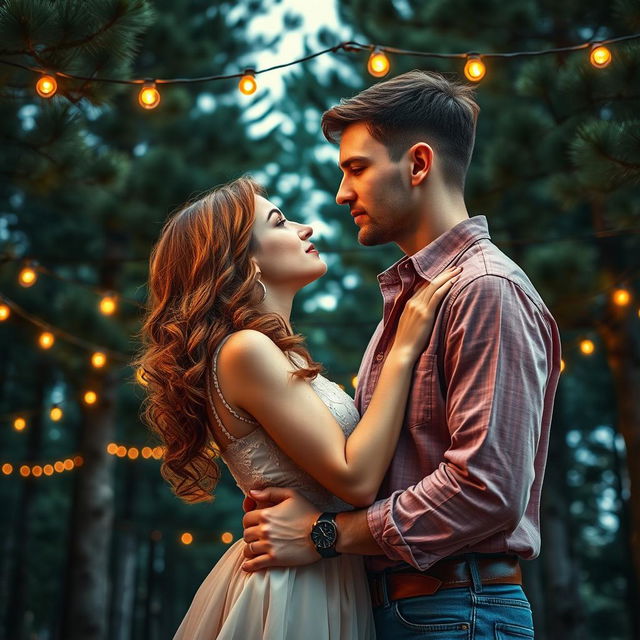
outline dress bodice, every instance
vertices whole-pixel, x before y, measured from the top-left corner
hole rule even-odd
[[[239,488],[246,494],[252,489],[260,489],[273,486],[291,488],[296,490],[323,511],[345,511],[353,508],[332,494],[289,458],[277,445],[262,427],[258,427],[243,437],[230,442],[221,456],[234,478]],[[310,384],[315,392],[328,408],[346,435],[350,435],[360,419],[352,398],[337,385],[319,374]]]

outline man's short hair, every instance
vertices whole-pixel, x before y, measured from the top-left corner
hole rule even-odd
[[[324,113],[322,119],[322,130],[329,142],[338,143],[343,132],[349,125],[361,122],[365,123],[372,137],[385,145],[392,160],[397,161],[415,142],[424,141],[433,147],[443,168],[444,178],[448,184],[463,189],[474,146],[476,124],[479,111],[479,107],[474,98],[474,88],[467,84],[450,80],[438,73],[419,70],[414,70],[370,87],[349,99],[342,99],[340,103]]]

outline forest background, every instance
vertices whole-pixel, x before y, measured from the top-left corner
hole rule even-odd
[[[640,33],[640,5],[635,1],[486,0],[481,11],[472,0],[352,0],[309,7],[291,0],[221,2],[152,0],[1,0],[0,15],[0,499],[4,514],[0,523],[0,637],[7,639],[160,640],[171,637],[199,584],[231,542],[241,536],[241,494],[226,473],[211,504],[183,505],[160,478],[154,440],[138,419],[144,390],[130,365],[145,299],[149,252],[167,215],[191,196],[250,172],[290,218],[311,223],[330,272],[297,297],[293,322],[331,378],[351,392],[360,357],[382,310],[376,275],[401,256],[396,247],[359,248],[351,217],[333,201],[340,178],[336,148],[325,142],[318,127],[323,110],[377,81],[366,72],[368,52],[336,51],[301,64],[258,75],[256,93],[242,96],[234,79],[162,87],[159,107],[147,111],[138,105],[138,87],[97,82],[95,78],[176,78],[238,73],[248,66],[260,69],[351,40],[432,52],[508,52],[544,50]],[[486,59],[487,73],[476,89],[482,112],[465,196],[471,213],[487,215],[494,242],[525,269],[562,329],[564,369],[558,389],[542,509],[543,550],[539,558],[524,565],[539,639],[619,640],[640,637],[640,458],[640,48],[636,40],[611,44],[612,64],[601,70],[589,64],[589,49],[542,56]],[[391,76],[416,67],[462,76],[463,60],[391,55]],[[34,90],[38,75],[14,64],[86,76],[85,81],[60,78],[55,97],[43,100]],[[38,280],[26,287],[18,281],[31,260]],[[54,334],[51,348],[39,347],[42,332]],[[102,367],[91,366],[94,352],[106,354]],[[115,299],[115,313],[107,312],[105,297]]]

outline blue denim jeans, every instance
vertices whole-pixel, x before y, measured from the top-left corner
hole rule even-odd
[[[484,585],[474,578],[474,584],[468,587],[443,589],[431,595],[420,596],[390,601],[384,593],[385,604],[374,608],[374,612],[377,640],[521,640],[534,638],[533,620],[530,606],[521,586],[505,584]]]

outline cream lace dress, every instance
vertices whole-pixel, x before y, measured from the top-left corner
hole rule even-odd
[[[201,584],[173,640],[302,640],[370,640],[375,638],[370,598],[362,556],[342,555],[335,558],[323,559],[311,565],[291,568],[275,568],[251,574],[242,571],[244,541],[240,539],[230,547]],[[249,490],[274,486],[294,488],[324,511],[345,511],[353,508],[331,494],[287,457],[260,426],[242,438],[235,438],[225,429],[210,396],[211,409],[219,426],[229,440],[222,457],[241,490],[246,494]],[[350,434],[360,419],[350,396],[334,383],[321,376],[309,383],[329,409],[346,434]],[[216,374],[217,357],[224,340],[215,351],[212,371],[215,388],[225,408],[237,418],[245,422],[252,422],[238,414],[223,398]]]

